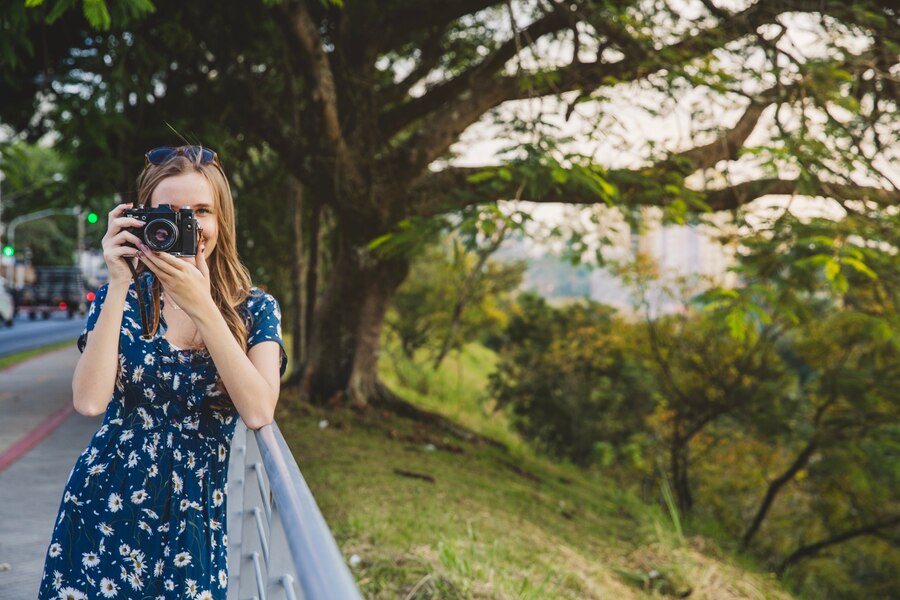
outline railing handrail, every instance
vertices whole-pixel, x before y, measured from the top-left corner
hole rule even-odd
[[[237,585],[229,591],[229,598],[244,598],[246,594],[255,592],[255,598],[266,600],[269,594],[290,600],[295,598],[294,584],[298,584],[305,600],[361,600],[362,596],[334,538],[277,424],[273,422],[257,430],[251,430],[239,419],[235,434],[229,483],[240,487],[240,506],[232,512],[232,485],[229,485],[229,538],[235,537],[235,548],[239,555],[229,561],[231,583]]]
[[[323,600],[361,598],[358,588],[301,472],[277,425],[274,421],[256,431],[256,438],[260,448],[276,506],[279,510],[301,588],[307,600]]]

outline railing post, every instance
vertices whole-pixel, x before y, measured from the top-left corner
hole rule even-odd
[[[271,423],[253,432],[239,419],[232,441],[227,492],[228,512],[227,524],[229,581],[228,600],[295,600],[302,597],[306,600],[361,600],[361,595],[337,545],[276,423]]]

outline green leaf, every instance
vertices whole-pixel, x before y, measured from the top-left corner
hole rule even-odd
[[[105,0],[83,0],[83,12],[85,17],[92,27],[102,30],[108,30],[111,25],[111,19],[106,4]]]
[[[874,280],[878,278],[877,274],[860,260],[854,258],[842,257],[840,262],[854,268],[858,272]]]
[[[833,282],[841,270],[840,263],[834,259],[830,259],[825,266],[825,275],[827,280]]]
[[[470,183],[479,183],[494,178],[496,175],[496,171],[488,169],[473,174],[467,177],[467,181]]]

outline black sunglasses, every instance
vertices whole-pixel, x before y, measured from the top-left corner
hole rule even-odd
[[[217,152],[209,148],[201,146],[184,146],[180,147],[161,147],[153,149],[145,153],[145,168],[151,164],[159,166],[163,164],[175,157],[181,155],[185,156],[193,162],[198,162],[202,164],[214,163],[221,167],[218,158]]]

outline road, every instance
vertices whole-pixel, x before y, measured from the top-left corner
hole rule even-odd
[[[52,315],[48,320],[39,319],[32,321],[20,315],[15,319],[14,326],[10,328],[0,325],[0,358],[19,352],[67,340],[74,340],[82,331],[85,321],[85,317],[77,315],[69,320],[64,313]]]
[[[45,555],[66,482],[77,458],[102,422],[103,417],[85,417],[71,411],[71,381],[73,369],[79,354],[74,345],[31,359],[0,372],[0,459],[25,441],[35,437],[35,431],[55,416],[62,416],[61,424],[37,444],[0,473],[0,597],[4,600],[32,600],[36,597]]]

